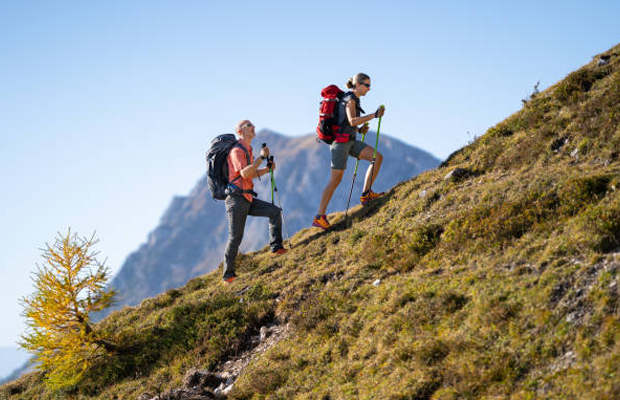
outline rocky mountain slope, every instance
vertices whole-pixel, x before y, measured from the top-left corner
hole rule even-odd
[[[148,241],[128,257],[111,284],[120,292],[116,309],[126,305],[134,305],[147,298],[184,284],[191,278],[214,270],[222,260],[227,237],[227,222],[223,202],[212,199],[204,176],[188,196],[174,198],[158,225],[150,235]],[[268,144],[277,163],[275,177],[282,203],[288,228],[291,235],[310,224],[312,218],[316,213],[322,191],[329,177],[330,169],[329,146],[316,142],[314,135],[292,138],[266,130],[259,133],[253,143],[258,150],[263,142]],[[385,190],[402,181],[437,166],[440,161],[427,153],[388,136],[381,136],[379,149],[387,159],[375,184],[376,190]],[[268,243],[268,224],[265,218],[249,218],[241,248],[243,252],[257,250]],[[345,207],[355,162],[351,159],[343,182],[334,195],[330,209],[341,209]],[[358,204],[367,162],[361,162],[351,204]],[[256,190],[262,199],[270,201],[270,190],[267,175],[260,182],[256,179]],[[375,133],[369,131],[366,142],[374,144]]]
[[[394,187],[383,200],[353,210],[354,226],[346,228],[342,213],[331,214],[336,226],[325,234],[306,228],[293,237],[294,250],[276,259],[265,249],[242,256],[238,261],[239,280],[225,287],[216,272],[195,278],[185,286],[114,313],[96,326],[100,332],[108,332],[122,350],[99,359],[77,385],[54,391],[43,384],[44,373],[33,373],[0,388],[0,396],[12,399],[209,399],[223,397],[230,399],[617,399],[620,392],[620,157],[620,46],[616,46],[547,90],[533,97],[522,109],[455,154],[440,167]]]

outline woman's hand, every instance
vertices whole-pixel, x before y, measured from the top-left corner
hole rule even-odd
[[[379,118],[383,116],[385,112],[385,108],[384,106],[380,106],[375,113],[375,118]]]
[[[369,131],[369,127],[368,123],[366,123],[359,129],[359,133],[364,134],[364,135]]]

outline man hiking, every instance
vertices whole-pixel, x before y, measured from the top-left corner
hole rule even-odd
[[[263,161],[269,157],[269,147],[262,147],[260,155],[255,161],[253,157],[251,143],[255,135],[255,126],[248,120],[242,120],[236,126],[236,132],[239,137],[238,144],[231,149],[228,158],[229,174],[228,172],[229,182],[225,204],[229,225],[229,234],[225,252],[225,257],[223,279],[225,283],[230,283],[236,278],[234,264],[243,236],[247,215],[269,217],[269,226],[270,246],[272,254],[279,255],[287,252],[282,243],[281,224],[281,209],[274,205],[253,197],[253,179],[262,175],[269,173],[269,168],[259,168]],[[276,165],[272,161],[271,168],[275,171]]]
[[[368,130],[368,126],[363,124],[373,119],[383,116],[385,111],[385,107],[379,107],[376,112],[361,117],[362,110],[360,104],[360,97],[365,96],[370,90],[371,84],[370,77],[363,73],[359,73],[349,79],[346,86],[351,90],[344,95],[337,106],[339,108],[337,125],[341,127],[340,132],[348,134],[342,140],[336,139],[331,145],[331,177],[322,195],[318,212],[311,225],[327,231],[331,226],[326,217],[326,210],[331,197],[341,181],[347,165],[347,161],[349,156],[368,161],[373,161],[373,148],[356,139],[357,132],[365,134]],[[375,193],[370,189],[380,170],[383,158],[382,153],[376,152],[376,161],[368,168],[360,201],[362,205],[367,205],[370,201],[383,195],[385,193]],[[358,129],[357,125],[364,125]]]

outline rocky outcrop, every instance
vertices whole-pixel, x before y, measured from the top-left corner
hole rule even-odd
[[[253,336],[247,344],[250,349],[238,356],[225,361],[216,371],[207,371],[194,368],[187,371],[183,379],[183,386],[155,396],[149,393],[143,393],[138,400],[205,400],[225,398],[232,389],[237,379],[250,362],[260,356],[273,346],[290,334],[290,325],[275,324],[269,327],[263,326],[260,330],[259,336]]]

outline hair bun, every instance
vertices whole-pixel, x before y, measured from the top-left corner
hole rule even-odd
[[[356,85],[352,82],[354,82],[354,78],[352,76],[348,81],[346,85],[347,88],[354,88],[355,86]]]

